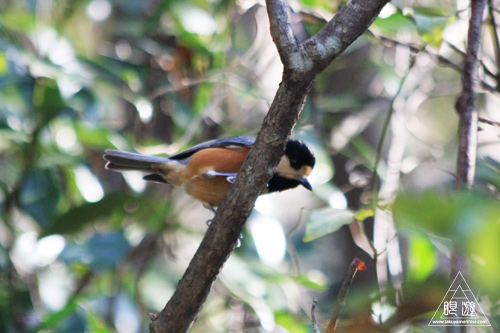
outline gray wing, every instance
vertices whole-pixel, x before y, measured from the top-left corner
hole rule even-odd
[[[255,141],[254,137],[239,136],[237,137],[233,137],[223,138],[207,141],[194,146],[176,154],[169,156],[169,159],[174,160],[183,160],[189,157],[195,153],[201,150],[209,148],[219,148],[242,147],[248,147],[253,145]]]

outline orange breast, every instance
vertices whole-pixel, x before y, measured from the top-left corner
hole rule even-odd
[[[247,148],[232,149],[226,148],[210,148],[202,150],[194,154],[191,158],[180,176],[182,185],[188,194],[207,205],[214,206],[219,206],[230,187],[231,183],[227,181],[227,177],[220,176],[214,177],[208,177],[203,174],[210,170],[226,173],[237,173],[240,169],[251,147]]]

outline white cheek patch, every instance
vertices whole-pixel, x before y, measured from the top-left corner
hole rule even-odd
[[[291,167],[289,158],[285,155],[286,156],[283,156],[278,165],[276,171],[282,176],[286,178],[293,179],[297,176],[296,171]]]

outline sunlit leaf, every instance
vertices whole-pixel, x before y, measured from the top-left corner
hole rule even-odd
[[[3,25],[11,29],[20,31],[25,32],[31,32],[35,28],[36,24],[36,17],[31,13],[27,11],[22,10],[15,8],[10,8],[6,7],[8,8],[3,8],[0,12],[0,17]]]
[[[419,14],[416,13],[411,16],[417,28],[417,30],[421,38],[428,44],[434,47],[439,49],[443,40],[443,33],[448,23],[450,23],[453,19],[452,17],[444,16],[434,16]]]
[[[414,31],[414,26],[411,21],[404,15],[400,12],[397,12],[386,18],[382,18],[378,17],[373,23],[374,27],[378,28],[383,34],[389,35],[393,35],[397,33],[400,29],[405,28],[405,29],[412,28]]]
[[[416,283],[420,283],[426,280],[431,273],[436,269],[438,263],[436,250],[429,238],[424,234],[415,232],[410,234],[408,252],[408,271],[407,273],[408,279]]]
[[[6,53],[0,52],[0,76],[3,76],[7,74],[8,70],[8,63],[7,58],[5,54]]]
[[[274,311],[274,318],[277,324],[284,328],[287,332],[294,333],[306,333],[310,332],[309,326],[309,322],[301,322],[294,316],[290,312],[278,311]]]
[[[471,234],[467,243],[467,252],[470,258],[470,261],[473,268],[471,272],[476,282],[482,289],[482,293],[488,296],[493,304],[500,299],[500,290],[498,287],[498,278],[500,275],[500,266],[498,258],[500,251],[500,214],[497,221],[483,226],[478,226]]]
[[[75,131],[80,142],[81,142],[94,148],[100,148],[105,149],[114,147],[110,140],[110,135],[111,135],[109,130],[101,127],[97,127],[91,126],[81,123],[80,123],[75,126]]]
[[[308,221],[306,228],[306,233],[304,239],[305,243],[311,241],[336,231],[353,220],[355,215],[352,211],[348,210],[344,210],[332,209],[328,208],[326,209],[313,211],[310,215]]]
[[[322,291],[326,290],[328,286],[326,280],[324,281],[314,281],[306,275],[301,275],[297,277],[296,276],[296,281],[301,285],[316,291]]]
[[[307,7],[314,8],[320,8],[325,10],[328,12],[332,13],[336,12],[337,6],[341,5],[337,2],[333,2],[326,0],[300,0],[299,2]]]
[[[360,209],[355,215],[355,219],[359,221],[363,221],[368,218],[374,216],[374,213],[372,209]]]

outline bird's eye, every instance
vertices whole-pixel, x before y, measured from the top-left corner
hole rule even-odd
[[[298,167],[298,161],[295,159],[291,159],[290,161],[290,165],[295,168]]]

